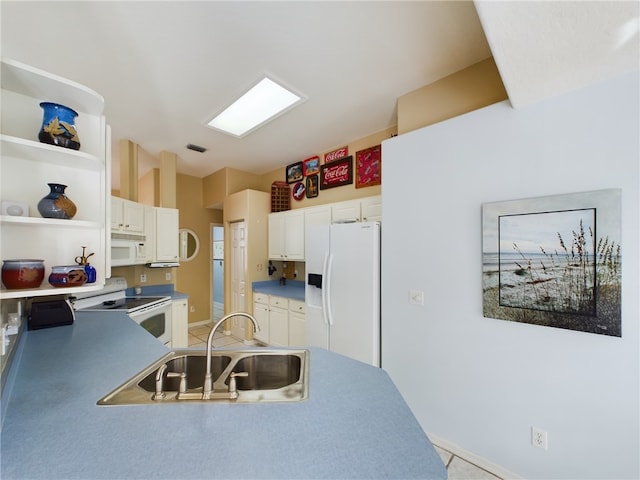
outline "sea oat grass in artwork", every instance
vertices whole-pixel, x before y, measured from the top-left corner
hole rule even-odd
[[[543,197],[542,208],[531,213],[512,213],[510,203],[531,208],[525,201],[505,202],[508,208],[491,206],[486,212],[498,212],[495,218],[486,214],[483,206],[483,315],[487,317],[621,337],[621,244],[612,238],[619,238],[619,192],[613,190],[574,195],[591,203],[607,205],[599,211],[600,231],[597,227],[596,208],[551,209],[546,207],[549,201]],[[486,229],[486,225],[491,225],[496,217],[496,232]],[[603,222],[606,213],[614,215]],[[504,208],[506,215],[499,215]],[[540,199],[529,199],[534,203]]]

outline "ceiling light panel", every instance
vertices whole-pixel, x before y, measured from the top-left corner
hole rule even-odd
[[[208,123],[208,126],[226,133],[239,137],[243,136],[285,112],[304,100],[301,96],[285,88],[269,78],[265,77],[247,92]]]

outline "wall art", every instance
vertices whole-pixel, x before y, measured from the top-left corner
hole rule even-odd
[[[318,178],[318,174],[314,174],[306,177],[306,198],[314,198],[318,196],[319,191]]]
[[[324,156],[324,162],[325,164],[348,156],[348,146],[345,146],[327,153]]]
[[[356,188],[362,188],[381,184],[381,145],[378,145],[356,152]]]
[[[299,201],[303,199],[305,195],[305,191],[306,189],[305,184],[301,181],[296,183],[293,187],[292,192],[292,196],[295,200]]]
[[[303,162],[297,162],[292,164],[291,164],[286,167],[286,180],[288,184],[299,182],[304,178],[303,173]]]
[[[349,156],[321,166],[320,183],[320,189],[322,190],[353,183],[353,156]]]
[[[320,169],[320,159],[318,156],[314,156],[307,159],[303,160],[303,175],[306,177],[315,174],[319,173]]]
[[[482,204],[482,226],[483,230],[482,255],[483,315],[486,317],[620,337],[621,333],[621,290],[622,272],[621,223],[621,189],[613,189]]]

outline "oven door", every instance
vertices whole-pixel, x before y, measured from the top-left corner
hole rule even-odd
[[[128,313],[129,317],[139,324],[160,341],[171,349],[172,323],[172,300],[168,300],[148,307],[144,307]]]

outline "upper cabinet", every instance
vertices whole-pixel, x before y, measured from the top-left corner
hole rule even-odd
[[[128,233],[145,234],[145,206],[139,203],[117,197],[111,196],[111,229],[112,233]]]
[[[14,298],[61,294],[98,289],[103,286],[107,267],[108,222],[107,205],[110,190],[108,138],[109,132],[104,115],[104,100],[99,94],[79,84],[17,62],[5,59],[1,63],[1,168],[0,195],[3,207],[0,223],[0,254],[2,259],[43,259],[45,266],[45,278],[39,289],[9,290],[2,288],[0,298]],[[80,150],[42,143],[37,138],[44,120],[40,102],[58,103],[73,109],[78,114],[74,122],[80,144]],[[91,254],[91,265],[97,269],[97,281],[80,287],[53,288],[47,281],[52,266],[74,264],[74,259],[82,253],[82,246]],[[50,192],[49,183],[66,185],[65,193],[78,209],[71,219],[42,218],[37,207],[39,201]]]
[[[155,215],[155,249],[154,262],[178,262],[179,258],[179,210],[170,208],[154,207]]]
[[[367,221],[382,221],[382,200],[381,196],[373,196],[360,199],[361,215],[361,220],[366,222]]]
[[[304,260],[304,222],[305,220],[304,211],[301,209],[274,213],[269,214],[268,224],[269,238],[269,259],[286,261],[291,260]]]

